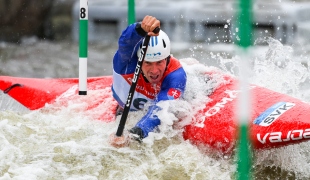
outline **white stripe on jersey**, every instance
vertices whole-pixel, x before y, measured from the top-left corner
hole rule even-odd
[[[114,91],[116,94],[121,100],[123,104],[125,104],[128,97],[128,95],[131,85],[125,80],[123,76],[117,73],[113,70],[113,87]],[[135,99],[140,98],[147,100],[149,102],[153,101],[144,95],[136,91],[135,91],[134,95],[130,108],[132,110],[139,110],[133,106],[133,103]]]

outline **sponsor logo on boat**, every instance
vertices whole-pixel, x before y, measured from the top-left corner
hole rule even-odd
[[[225,107],[225,106],[228,102],[232,102],[233,100],[237,98],[237,94],[241,91],[235,90],[227,90],[224,92],[227,96],[228,97],[224,97],[217,103],[205,112],[204,116],[201,117],[195,125],[195,126],[200,127],[204,127],[204,123],[206,118],[214,115],[218,113],[219,113],[220,110]]]
[[[274,122],[283,114],[290,109],[296,105],[294,103],[286,102],[278,102],[269,108],[261,114],[255,119],[253,123],[262,126],[268,126],[272,124]]]
[[[217,103],[207,111],[206,110],[205,116],[209,117],[214,115],[218,113],[227,103],[232,101],[236,98],[238,93],[240,92],[236,90],[226,90],[225,93],[229,96],[227,97],[222,98],[220,102]]]
[[[299,130],[292,130],[287,132],[287,134],[280,132],[276,132],[266,133],[265,135],[261,135],[259,132],[257,135],[257,139],[261,144],[272,143],[277,143],[284,142],[301,140],[306,139],[310,139],[310,129],[301,130],[303,129]]]

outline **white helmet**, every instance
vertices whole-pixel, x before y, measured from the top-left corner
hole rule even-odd
[[[161,30],[160,31],[158,36],[151,36],[150,39],[146,54],[145,55],[145,61],[154,62],[162,60],[166,58],[170,55],[170,42],[169,38],[166,33]],[[144,43],[142,42],[137,52],[138,57],[140,57],[142,45]]]

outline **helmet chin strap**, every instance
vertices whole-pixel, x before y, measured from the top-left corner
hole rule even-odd
[[[170,62],[170,60],[171,56],[169,55],[166,59],[166,65],[165,72],[167,69],[168,65]]]

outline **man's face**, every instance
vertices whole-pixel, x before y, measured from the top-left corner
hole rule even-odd
[[[166,59],[164,59],[156,62],[152,62],[144,61],[142,65],[142,71],[144,75],[150,83],[155,84],[159,82],[162,78],[166,68]]]

